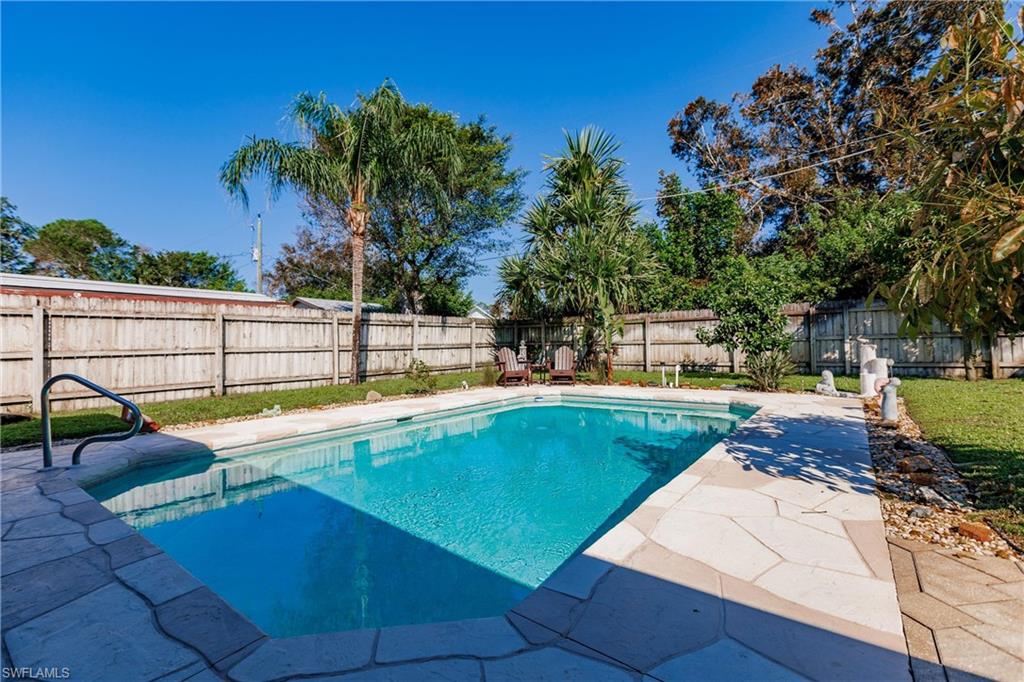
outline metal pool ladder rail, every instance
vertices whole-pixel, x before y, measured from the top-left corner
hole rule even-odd
[[[63,373],[52,377],[44,383],[40,393],[44,468],[52,467],[52,442],[48,395],[51,387],[56,383],[63,380],[73,381],[126,407],[133,414],[133,421],[130,430],[123,432],[89,437],[83,440],[75,449],[72,456],[72,465],[79,465],[81,453],[87,445],[99,442],[108,442],[126,440],[139,433],[143,424],[142,414],[137,405],[118,394],[77,375],[69,373]]]

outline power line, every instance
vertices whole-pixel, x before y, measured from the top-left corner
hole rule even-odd
[[[741,186],[756,182],[773,179],[834,163],[858,156],[873,151],[871,146],[866,148],[837,157],[829,158],[807,165],[772,174],[746,179],[726,184],[669,194],[659,194],[654,196],[637,198],[633,201],[650,201],[662,198],[672,198],[701,193],[714,192]],[[861,144],[903,132],[901,129],[896,131],[890,131],[856,141],[842,144],[816,151],[821,152],[848,146]],[[789,157],[778,161],[780,163],[799,157]],[[932,130],[924,130],[917,134],[926,134]]]

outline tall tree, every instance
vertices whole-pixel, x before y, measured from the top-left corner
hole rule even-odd
[[[927,148],[910,155],[886,143],[893,139],[892,129],[879,125],[880,111],[921,112],[926,100],[918,85],[937,55],[940,40],[949,25],[960,23],[981,5],[1001,11],[999,0],[931,2],[869,0],[835,4],[850,15],[849,23],[840,27],[832,10],[814,9],[810,19],[830,31],[826,46],[816,53],[814,69],[774,66],[755,80],[749,92],[736,95],[730,104],[699,97],[688,104],[668,124],[674,155],[691,165],[702,184],[744,183],[737,188],[749,223],[748,240],[764,227],[783,229],[800,221],[809,206],[820,205],[829,212],[829,193],[836,189],[857,189],[879,193],[907,187],[919,178],[920,169],[928,163]]]
[[[18,216],[16,206],[5,197],[0,197],[0,269],[7,272],[20,273],[30,272],[33,267],[31,256],[25,250],[25,244],[36,236],[36,228]]]
[[[342,215],[351,238],[353,319],[350,383],[358,383],[365,251],[373,200],[391,176],[410,168],[417,169],[421,191],[440,196],[446,195],[445,176],[435,169],[447,166],[453,174],[461,165],[456,143],[451,135],[426,122],[408,125],[409,106],[391,81],[387,81],[368,96],[358,95],[356,106],[345,110],[328,101],[325,94],[300,93],[292,103],[291,116],[307,138],[301,142],[285,142],[271,138],[253,138],[234,153],[221,169],[221,181],[230,193],[246,201],[245,182],[254,175],[266,175],[274,196],[287,185],[305,196],[309,203]]]
[[[306,296],[332,299],[351,300],[351,252],[348,234],[332,222],[325,226],[312,220],[309,224],[297,228],[294,242],[284,244],[268,275],[269,289],[277,295],[284,297]]]
[[[36,260],[34,271],[43,274],[63,277],[124,282],[134,281],[135,259],[134,247],[99,221],[92,219],[60,219],[49,223],[40,228],[34,238],[25,243],[25,248]]]
[[[229,260],[207,252],[176,251],[168,250],[153,252],[138,248],[134,277],[135,281],[141,284],[210,289],[228,291],[246,291],[246,284],[237,273]]]
[[[685,192],[677,174],[661,172],[660,176],[657,209],[660,225],[648,225],[643,228],[659,260],[664,266],[656,284],[644,291],[644,306],[650,310],[674,310],[700,306],[702,302],[701,293],[707,282],[725,259],[737,253],[736,242],[743,229],[744,217],[735,194],[727,191],[716,191],[711,187],[699,192]]]
[[[932,159],[914,193],[921,207],[911,228],[912,266],[906,276],[892,286],[879,289],[905,316],[904,331],[914,334],[929,328],[934,320],[942,320],[964,334],[966,371],[974,379],[974,350],[984,334],[1024,332],[1024,37],[1024,9],[1017,16],[1017,32],[1001,11],[979,9],[970,19],[952,25],[944,37],[944,52],[921,85],[919,96],[927,102],[920,116],[908,120],[906,114],[891,110],[892,119],[906,127],[901,139],[906,153]]]
[[[282,298],[302,296],[342,300],[352,300],[351,277],[351,237],[346,229],[340,227],[338,222],[309,209],[306,213],[307,223],[297,228],[294,242],[284,244],[268,275],[270,290]],[[389,283],[378,274],[381,266],[373,250],[369,250],[364,268],[364,301],[383,304],[389,309],[394,309],[391,299]]]
[[[892,284],[907,273],[909,266],[910,235],[909,224],[919,206],[907,192],[892,193],[882,197],[869,192],[836,191],[831,199],[828,213],[819,206],[809,207],[803,220],[773,242],[772,249],[777,255],[790,259],[802,270],[802,286],[793,289],[801,300],[854,299],[867,297],[878,284]]]
[[[642,289],[653,281],[659,268],[648,242],[636,227],[637,206],[630,199],[630,191],[622,176],[623,160],[617,156],[619,146],[611,136],[595,128],[586,128],[575,134],[566,133],[566,150],[546,163],[546,195],[536,201],[526,215],[527,244],[524,255],[504,259],[499,270],[502,285],[499,297],[515,316],[582,316],[588,329],[588,361],[596,350],[595,344],[602,338],[610,338],[606,325],[613,321],[609,310],[619,313],[631,310],[641,299]]]
[[[511,145],[509,136],[502,136],[482,118],[467,124],[460,124],[453,115],[419,105],[408,110],[409,125],[424,124],[444,131],[455,139],[462,164],[457,173],[448,163],[435,169],[449,189],[446,196],[420,189],[419,169],[407,168],[405,173],[393,173],[373,201],[373,217],[370,228],[370,241],[379,258],[379,275],[393,282],[397,295],[397,309],[412,313],[450,313],[462,308],[467,296],[455,294],[467,277],[480,272],[479,257],[497,248],[506,236],[504,228],[520,209],[523,201],[521,190],[522,171],[508,168]],[[438,206],[437,201],[444,201],[448,205]]]

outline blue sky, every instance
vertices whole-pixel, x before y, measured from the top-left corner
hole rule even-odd
[[[654,195],[658,169],[686,171],[670,153],[666,125],[672,115],[698,94],[722,99],[746,87],[771,64],[808,63],[827,35],[806,19],[813,5],[802,3],[507,4],[89,3],[2,3],[2,190],[29,222],[40,225],[57,218],[97,218],[131,241],[156,249],[203,249],[229,256],[251,284],[255,269],[249,258],[252,214],[263,211],[268,264],[301,220],[294,195],[269,205],[262,184],[254,185],[249,213],[227,197],[216,180],[220,165],[248,134],[290,136],[294,133],[282,120],[287,103],[299,90],[326,91],[335,102],[349,104],[355,92],[371,90],[386,77],[394,78],[405,96],[472,119],[481,113],[514,139],[513,164],[529,171],[524,189],[532,197],[541,188],[543,156],[560,150],[563,130],[596,124],[616,135],[628,164],[626,176],[638,198]],[[479,301],[493,300],[497,260],[490,259],[487,274],[472,279],[469,286]],[[512,247],[518,244],[518,231],[512,228]]]

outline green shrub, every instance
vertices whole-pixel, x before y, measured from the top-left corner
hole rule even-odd
[[[788,350],[776,349],[748,356],[746,363],[748,373],[755,387],[762,391],[776,391],[785,375],[793,373],[795,368],[790,359]]]
[[[788,362],[788,354],[793,338],[787,327],[787,317],[781,313],[780,307],[788,301],[793,289],[793,273],[787,271],[784,263],[774,261],[771,268],[756,269],[742,256],[725,262],[707,289],[709,305],[720,320],[716,327],[697,329],[697,339],[708,345],[721,345],[730,351],[740,349],[746,353],[748,369],[756,386],[763,390],[776,390],[782,376],[792,369]]]
[[[494,365],[484,365],[481,383],[485,386],[491,387],[496,385],[497,381],[497,371]]]
[[[435,392],[437,385],[437,377],[433,375],[430,366],[421,360],[417,359],[411,362],[404,376],[414,384],[409,390],[410,393],[422,394]]]

